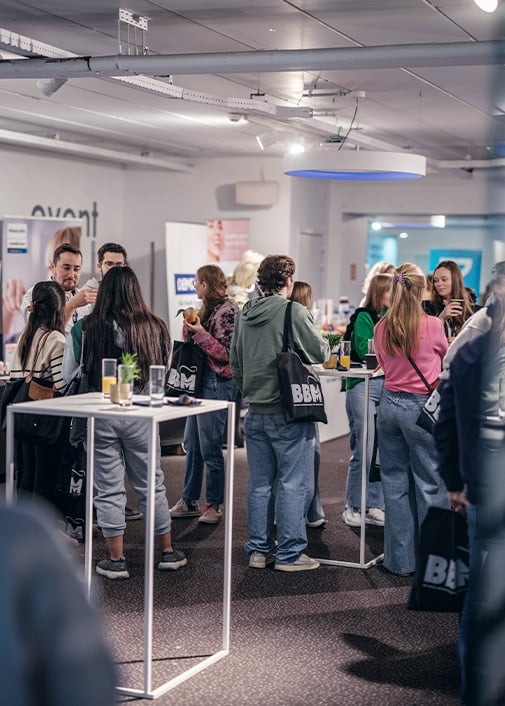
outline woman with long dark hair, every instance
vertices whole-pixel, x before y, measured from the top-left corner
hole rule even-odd
[[[29,374],[47,384],[52,384],[56,391],[61,391],[65,386],[62,374],[62,364],[65,339],[64,333],[65,317],[65,296],[63,288],[55,281],[44,281],[36,284],[33,288],[32,302],[28,321],[17,344],[11,364],[11,379],[26,378]],[[57,476],[64,444],[64,433],[55,444],[43,445],[23,443],[18,446],[18,475],[17,484],[20,491],[35,494],[54,504]]]
[[[436,383],[440,375],[442,362],[448,346],[441,322],[435,317],[426,315],[422,310],[421,301],[425,285],[425,276],[416,265],[407,263],[400,266],[394,276],[389,309],[375,327],[374,338],[377,359],[385,374],[384,388],[378,408],[378,435],[381,464],[381,479],[385,505],[384,544],[384,567],[392,573],[402,575],[414,573],[416,566],[416,547],[419,529],[430,505],[448,507],[446,489],[436,469],[434,440],[431,434],[417,426],[416,421],[428,397],[427,389],[415,365],[430,385]]]
[[[451,260],[439,262],[433,273],[431,296],[431,302],[425,302],[424,307],[427,313],[437,316],[443,323],[447,338],[450,342],[461,330],[464,323],[474,312],[474,305],[465,286],[461,270],[457,263]]]
[[[198,269],[195,280],[195,290],[202,304],[194,323],[184,321],[183,334],[185,342],[191,339],[207,355],[202,398],[235,401],[236,387],[231,375],[229,353],[238,307],[226,299],[227,281],[221,268],[215,265],[206,265]],[[224,501],[224,461],[222,449],[223,434],[226,420],[226,410],[187,418],[184,442],[186,450],[186,471],[182,497],[170,510],[173,518],[199,516],[199,523],[218,524],[222,516],[220,507]],[[202,486],[204,463],[206,468],[206,503],[201,513],[199,503]]]
[[[88,377],[91,390],[101,390],[101,358],[120,358],[123,352],[136,354],[138,367],[137,393],[143,391],[148,385],[150,365],[159,364],[167,365],[170,343],[168,330],[165,323],[151,312],[144,301],[138,280],[132,269],[126,266],[114,268],[107,272],[100,285],[95,306],[92,312],[73,327],[66,344],[63,370],[65,379],[70,381],[77,371],[83,346],[83,367]],[[98,522],[110,553],[110,558],[99,562],[96,567],[97,573],[111,579],[129,578],[129,574],[123,549],[124,543],[126,494],[123,476],[126,472],[144,514],[147,505],[148,426],[138,420],[130,420],[126,414],[124,420],[95,420],[95,453],[94,460],[96,496],[94,500]],[[183,553],[173,549],[171,537],[171,523],[163,475],[160,464],[160,448],[158,444],[155,496],[155,510],[154,531],[161,546],[161,558],[158,564],[159,570],[175,570],[188,563]]]

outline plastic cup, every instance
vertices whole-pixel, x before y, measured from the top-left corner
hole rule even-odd
[[[164,401],[165,391],[166,367],[163,365],[152,365],[149,369],[149,384],[150,402],[151,406],[162,406]]]
[[[102,393],[105,398],[110,398],[110,385],[117,383],[117,359],[105,358],[102,361]]]

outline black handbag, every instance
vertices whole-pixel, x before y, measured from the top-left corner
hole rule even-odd
[[[430,385],[418,367],[410,356],[408,356],[408,360],[423,382],[429,394],[429,397],[426,401],[416,421],[417,426],[431,434],[433,431],[433,427],[439,416],[440,398],[440,394],[436,386]]]
[[[167,396],[178,396],[185,394],[197,397],[201,397],[203,389],[203,380],[206,363],[206,356],[199,346],[190,341],[186,342],[178,341],[174,340],[166,387],[166,392]]]
[[[412,610],[442,612],[461,612],[467,589],[469,566],[468,535],[465,517],[460,513],[444,508],[430,507],[421,527],[414,580],[408,602],[408,608]]]
[[[41,414],[21,413],[14,416],[14,433],[16,441],[46,446],[56,443],[60,438],[64,430],[65,421],[64,417]],[[39,379],[31,378],[31,374],[25,378],[21,378],[8,382],[1,401],[1,410],[2,430],[6,431],[6,410],[9,404],[32,401],[36,399],[46,399],[61,395],[53,389],[53,382],[49,383]]]
[[[291,301],[287,304],[284,322],[283,349],[277,356],[277,361],[281,401],[284,417],[287,423],[304,422],[318,422],[327,423],[322,387],[318,376],[310,364],[302,362],[300,355],[296,352],[293,337],[291,317]]]

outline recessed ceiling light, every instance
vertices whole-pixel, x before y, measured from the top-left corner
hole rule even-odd
[[[376,221],[373,221],[371,225],[372,230],[376,231],[380,231],[382,229],[382,225],[380,222]]]
[[[494,13],[497,8],[498,4],[498,0],[474,0],[475,4],[483,11],[489,13]]]
[[[399,238],[404,239],[408,238],[409,236],[407,232],[400,232],[399,234]]]

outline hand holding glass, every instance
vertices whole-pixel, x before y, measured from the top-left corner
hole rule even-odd
[[[151,406],[162,406],[165,393],[165,387],[166,369],[164,365],[151,365],[149,369],[149,384],[150,400]]]
[[[105,358],[102,361],[102,393],[105,398],[110,398],[110,388],[111,384],[115,384],[117,381],[117,359]]]

